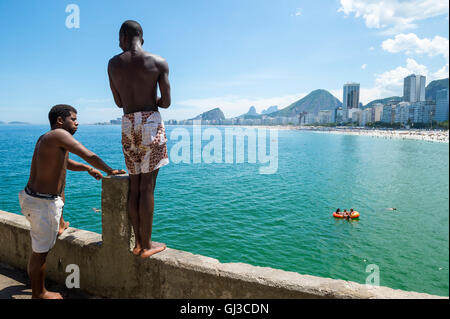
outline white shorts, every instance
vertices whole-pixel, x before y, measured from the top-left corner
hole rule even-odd
[[[32,250],[36,253],[47,253],[55,244],[59,228],[60,220],[64,203],[60,197],[53,199],[43,199],[34,197],[29,195],[23,190],[19,194],[19,200],[22,211],[22,213],[29,222],[31,227],[30,232],[32,243]]]

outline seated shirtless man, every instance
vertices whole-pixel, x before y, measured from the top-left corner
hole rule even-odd
[[[24,190],[19,193],[19,199],[22,212],[31,225],[30,233],[32,242],[32,251],[28,265],[28,274],[31,280],[32,298],[49,299],[62,299],[60,293],[50,292],[45,289],[45,265],[47,254],[55,244],[58,235],[64,202],[61,196],[65,185],[66,169],[74,171],[86,171],[97,180],[103,177],[99,170],[105,171],[108,175],[125,174],[125,171],[112,169],[95,154],[87,149],[72,136],[77,130],[78,125],[77,118],[77,111],[71,105],[56,105],[49,111],[49,118],[51,130],[40,137],[36,144],[32,160],[29,180]],[[77,155],[93,166],[93,167],[71,160],[68,156],[69,152]]]
[[[109,61],[108,70],[110,85],[115,102],[119,108],[123,108],[124,115],[122,119],[122,143],[125,160],[130,176],[130,188],[128,204],[129,215],[135,235],[135,246],[132,253],[145,258],[162,251],[167,247],[163,244],[157,244],[151,241],[152,228],[154,209],[154,190],[159,169],[169,163],[166,142],[165,126],[157,107],[168,108],[171,104],[168,63],[161,57],[147,52],[142,48],[143,42],[143,31],[138,22],[129,20],[122,24],[119,34],[119,46],[124,52],[115,56]],[[162,97],[157,97],[157,88],[158,84]]]

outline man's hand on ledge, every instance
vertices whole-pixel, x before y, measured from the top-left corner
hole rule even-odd
[[[115,175],[126,174],[126,171],[124,170],[119,170],[115,169],[117,170],[112,170],[112,171],[108,173],[108,177],[109,176]]]
[[[99,180],[104,177],[103,176],[100,171],[93,168],[92,168],[88,170],[88,173],[92,176],[97,180]]]

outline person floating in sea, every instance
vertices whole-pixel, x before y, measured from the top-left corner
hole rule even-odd
[[[349,214],[346,209],[344,209],[343,216],[345,219]]]
[[[95,154],[87,149],[72,136],[77,130],[78,125],[76,109],[68,105],[56,105],[49,111],[49,118],[51,130],[40,137],[36,144],[32,160],[29,179],[25,189],[18,194],[22,213],[30,223],[30,230],[32,250],[28,265],[28,274],[30,278],[32,291],[32,298],[49,299],[61,299],[62,297],[59,293],[47,291],[45,287],[45,265],[47,254],[55,244],[60,228],[64,203],[62,196],[65,187],[66,169],[74,171],[85,171],[98,180],[102,178],[101,170],[109,175],[124,174],[125,171],[112,169]],[[68,156],[69,152],[77,155],[93,166],[93,167],[71,160]]]
[[[151,239],[154,210],[154,192],[159,169],[169,163],[166,141],[167,142],[164,124],[158,108],[167,108],[171,105],[170,87],[168,75],[169,71],[167,62],[160,56],[146,52],[142,47],[144,43],[142,28],[138,22],[129,20],[122,24],[119,34],[120,47],[124,52],[109,60],[108,69],[111,90],[116,104],[119,108],[123,108],[124,115],[122,119],[122,139],[123,151],[127,168],[130,176],[130,187],[128,205],[129,215],[135,235],[136,241],[132,254],[146,258],[164,250],[167,245],[154,243]],[[161,93],[161,97],[156,96],[158,84]]]
[[[346,218],[347,220],[351,220],[350,219],[352,216],[354,212],[354,210],[355,209],[351,208],[349,213],[348,214]]]

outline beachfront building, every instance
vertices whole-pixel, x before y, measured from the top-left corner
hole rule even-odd
[[[440,122],[448,121],[449,119],[449,91],[448,89],[445,89],[437,91],[436,98],[436,111],[434,119],[435,121]]]
[[[404,79],[404,93],[403,100],[406,102],[412,102],[412,103],[416,102],[425,101],[425,92],[426,76],[412,74],[405,78]]]
[[[411,122],[416,123],[426,123],[424,124],[430,123],[431,125],[431,121],[433,118],[435,113],[436,107],[436,105],[434,101],[423,101],[419,102],[416,102],[411,104],[410,117]]]
[[[305,125],[306,123],[306,115],[309,113],[307,112],[301,112],[298,116],[299,121],[299,125]]]
[[[407,124],[409,119],[410,119],[410,111],[411,103],[407,102],[400,102],[395,106],[394,119],[394,123],[405,124]]]
[[[344,122],[348,122],[351,118],[349,112],[353,109],[358,109],[359,107],[360,88],[360,84],[358,83],[348,83],[344,85],[343,92],[343,120]]]
[[[332,117],[333,117],[332,112],[331,110],[321,110],[323,111],[319,111],[318,114],[319,123],[322,124],[326,124],[331,123],[333,122]]]
[[[353,108],[348,110],[348,115],[347,122],[358,123],[360,122],[361,114],[361,110],[358,108]]]
[[[307,113],[305,116],[305,120],[304,118],[305,124],[314,124],[318,122],[318,117],[313,113]]]
[[[276,123],[276,119],[271,117],[263,116],[262,120],[262,124],[265,125],[275,125]]]
[[[331,122],[329,123],[336,123],[336,116],[337,108],[333,108],[330,110],[331,114]]]
[[[334,123],[342,123],[343,121],[343,109],[344,108],[340,107],[335,110],[335,116]]]
[[[163,124],[168,125],[176,125],[178,124],[177,120],[171,119],[163,122],[165,123]]]
[[[373,106],[373,122],[379,122],[382,120],[382,116],[384,105],[381,103],[375,103]]]
[[[114,120],[110,120],[110,124],[115,125],[121,125],[122,121],[122,118],[117,118]]]
[[[359,124],[359,125],[364,126],[365,126],[369,123],[373,122],[374,120],[374,109],[372,108],[368,108],[363,110],[362,109]]]
[[[388,104],[390,105],[384,105],[382,115],[381,122],[389,124],[392,124],[394,121],[395,111],[393,105]]]

